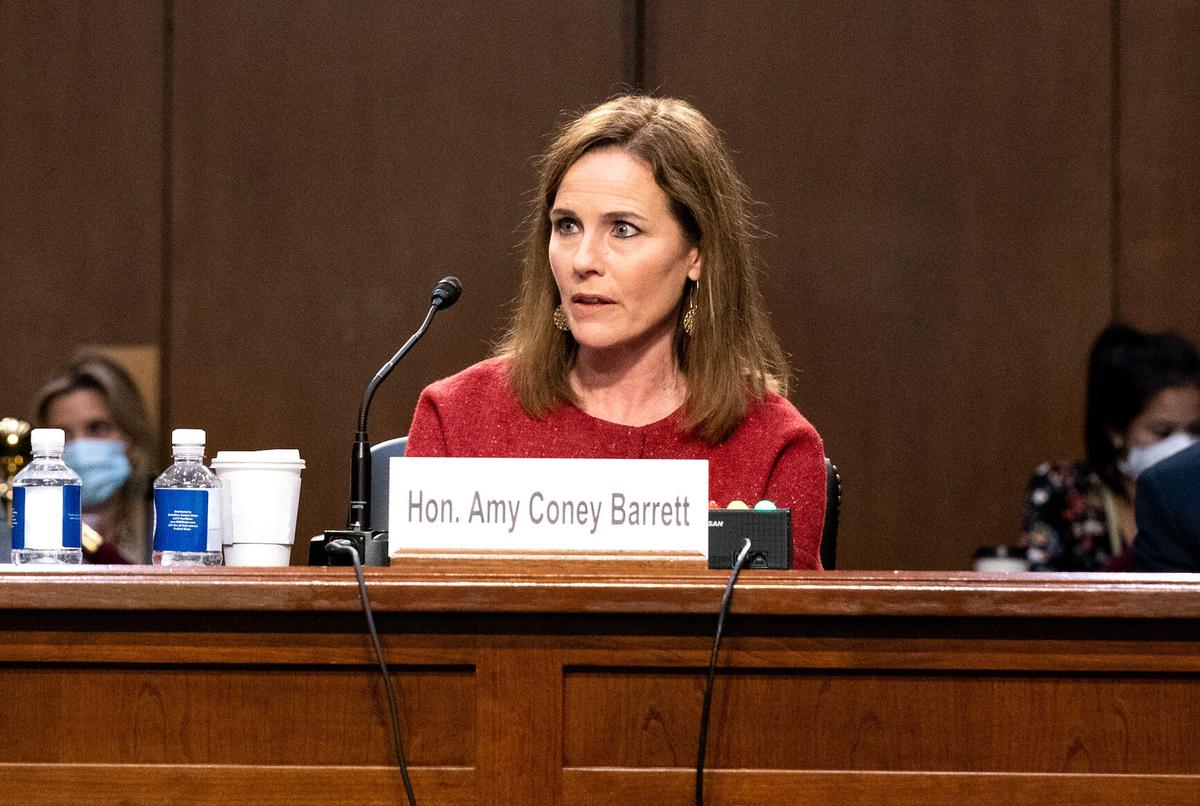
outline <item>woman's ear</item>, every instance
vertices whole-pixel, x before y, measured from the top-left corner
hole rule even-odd
[[[689,253],[689,266],[687,274],[687,278],[694,282],[698,282],[700,278],[702,267],[702,258],[698,246],[693,246]]]

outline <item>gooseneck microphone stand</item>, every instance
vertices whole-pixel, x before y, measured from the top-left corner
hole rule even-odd
[[[451,276],[442,279],[434,289],[430,307],[422,323],[390,360],[382,366],[369,383],[362,398],[351,456],[350,493],[350,505],[346,530],[329,530],[310,540],[309,565],[351,565],[350,560],[341,552],[329,552],[326,547],[335,540],[348,542],[358,555],[363,565],[388,566],[388,539],[386,531],[371,528],[370,517],[371,493],[371,447],[367,431],[367,425],[370,405],[377,389],[399,362],[427,331],[436,313],[453,305],[461,295],[462,287],[458,278]]]

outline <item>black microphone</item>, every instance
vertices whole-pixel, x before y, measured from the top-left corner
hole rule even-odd
[[[370,518],[371,474],[371,453],[367,427],[370,404],[377,389],[399,362],[425,333],[437,311],[448,308],[459,299],[463,287],[457,277],[447,276],[438,282],[432,294],[430,307],[421,325],[392,357],[379,369],[366,388],[360,406],[351,459],[350,506],[346,530],[327,530],[324,535],[313,538],[310,544],[309,565],[335,564],[335,556],[326,552],[326,545],[335,540],[349,540],[365,565],[387,565],[386,540],[378,541],[379,531],[371,529]],[[372,546],[380,542],[383,546]],[[345,561],[337,564],[350,564]]]
[[[443,310],[452,306],[460,297],[462,290],[462,285],[458,278],[453,276],[449,276],[442,279],[435,287],[432,297],[432,305]]]

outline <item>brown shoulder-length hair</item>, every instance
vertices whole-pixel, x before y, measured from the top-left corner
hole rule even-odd
[[[770,322],[759,286],[760,261],[755,247],[750,195],[718,130],[696,108],[678,99],[621,95],[567,123],[538,162],[539,182],[527,223],[522,279],[513,320],[497,351],[510,360],[510,385],[527,413],[540,418],[565,402],[575,402],[568,376],[579,347],[570,334],[559,331],[553,324],[553,312],[561,302],[549,263],[550,211],[565,172],[586,153],[597,148],[619,148],[648,163],[684,232],[698,248],[701,258],[700,284],[687,280],[680,298],[673,344],[675,358],[688,387],[680,427],[713,445],[730,435],[746,412],[748,403],[772,390],[787,395],[788,373],[785,355]],[[693,335],[686,335],[682,318],[694,293],[696,308]]]
[[[79,390],[92,390],[101,394],[107,402],[113,421],[128,438],[126,451],[131,467],[130,477],[117,493],[118,505],[114,527],[117,533],[105,535],[131,559],[144,562],[148,559],[149,545],[147,499],[157,452],[158,434],[148,415],[144,401],[131,377],[124,368],[100,353],[82,353],[63,371],[46,382],[37,394],[34,406],[35,419],[41,425],[46,425],[51,403],[58,397]]]

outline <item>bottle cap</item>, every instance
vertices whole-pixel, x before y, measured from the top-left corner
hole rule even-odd
[[[174,429],[172,432],[172,446],[198,446],[203,447],[206,443],[206,432],[202,429]]]
[[[51,428],[37,428],[32,430],[30,437],[31,441],[31,449],[36,452],[40,452],[56,450],[63,450],[65,443],[65,433],[63,429]]]

